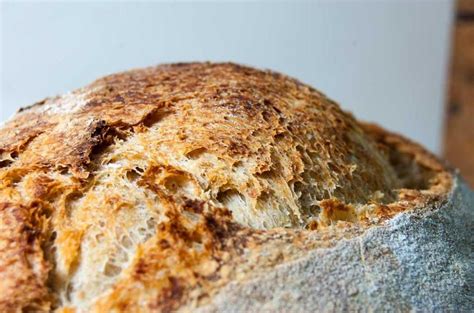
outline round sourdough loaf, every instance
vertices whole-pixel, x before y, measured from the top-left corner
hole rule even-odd
[[[188,63],[164,65],[112,75],[65,95],[46,99],[21,110],[0,129],[0,312],[41,311],[75,312],[234,311],[395,310],[469,310],[474,306],[473,229],[473,195],[461,180],[428,152],[415,143],[373,125],[360,123],[315,89],[281,74],[228,63]]]

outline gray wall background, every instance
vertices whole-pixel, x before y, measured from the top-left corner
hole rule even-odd
[[[232,61],[284,72],[314,86],[325,93],[361,119],[375,121],[392,130],[400,132],[424,144],[434,152],[439,152],[452,13],[453,5],[451,0],[402,1],[388,0],[373,1],[361,0],[357,1],[341,1],[283,2],[259,1],[248,3],[210,2],[203,3],[161,2],[1,2],[1,42],[0,57],[1,89],[0,122],[5,120],[19,108],[48,96],[59,94],[86,84],[100,76],[122,70],[165,62],[199,60]]]

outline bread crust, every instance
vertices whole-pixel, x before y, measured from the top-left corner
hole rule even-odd
[[[255,271],[263,271],[306,254],[310,250],[334,245],[341,238],[351,238],[403,211],[416,209],[444,199],[452,186],[452,176],[442,163],[420,146],[376,126],[359,122],[318,91],[284,75],[228,63],[184,63],[165,65],[111,75],[63,96],[46,99],[22,110],[0,129],[0,246],[0,292],[0,311],[20,311],[24,309],[76,311],[163,311],[191,309],[205,304],[217,290],[231,281],[249,279]]]

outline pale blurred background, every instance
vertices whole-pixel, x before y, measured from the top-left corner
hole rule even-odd
[[[19,108],[46,97],[62,93],[84,85],[101,76],[118,71],[166,62],[199,60],[230,61],[281,71],[312,85],[334,99],[361,119],[373,121],[422,143],[436,153],[441,153],[441,145],[451,29],[454,13],[454,3],[448,0],[404,1],[387,0],[373,1],[340,1],[284,2],[258,1],[250,3],[207,2],[178,3],[164,2],[56,2],[42,3],[5,1],[1,3],[1,94],[0,121],[4,121]]]

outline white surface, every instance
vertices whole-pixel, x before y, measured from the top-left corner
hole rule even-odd
[[[449,0],[432,1],[332,1],[305,3],[300,2],[214,3],[92,2],[35,4],[26,2],[2,2],[1,21],[2,26],[1,65],[1,94],[0,121],[7,119],[21,106],[25,106],[43,98],[79,87],[105,74],[136,67],[147,66],[163,62],[201,60],[228,60],[281,71],[312,85],[340,103],[360,118],[377,122],[390,129],[398,131],[422,143],[435,152],[439,152],[450,30],[453,3]]]

